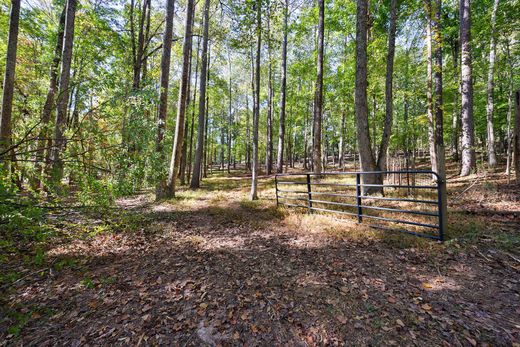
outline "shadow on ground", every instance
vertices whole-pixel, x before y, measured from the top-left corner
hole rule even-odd
[[[350,238],[335,234],[318,216],[312,233],[307,229],[302,216],[289,215],[274,208],[271,202],[252,203],[242,199],[246,186],[230,183],[226,190],[215,195],[213,186],[182,202],[153,203],[143,198],[124,207],[140,217],[132,232],[106,233],[55,247],[49,254],[55,264],[67,259],[71,266],[19,282],[9,292],[9,308],[26,318],[18,337],[1,330],[0,337],[7,344],[34,345],[96,345],[286,345],[442,345],[467,346],[486,343],[498,346],[509,346],[519,341],[520,336],[519,283],[517,270],[500,261],[499,255],[487,254],[482,258],[475,252],[446,247],[430,242],[400,243],[388,233],[378,237]]]

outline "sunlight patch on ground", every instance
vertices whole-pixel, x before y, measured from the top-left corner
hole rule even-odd
[[[422,281],[422,287],[426,290],[430,291],[453,290],[461,290],[461,288],[454,279],[444,276],[434,276]]]

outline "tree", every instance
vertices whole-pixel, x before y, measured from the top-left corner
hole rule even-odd
[[[435,13],[435,27],[434,25],[435,32],[434,36],[435,48],[434,78],[435,88],[435,149],[437,161],[437,172],[441,179],[445,180],[445,154],[443,122],[443,92],[442,69],[443,66],[442,61],[442,33],[441,28],[442,4],[442,0],[436,0]],[[445,199],[445,192],[441,193],[443,199]],[[444,207],[447,204],[443,204]]]
[[[233,132],[233,123],[232,100],[232,77],[231,54],[228,48],[228,70],[229,74],[228,89],[228,116],[227,139],[227,171],[229,174],[232,162],[232,157],[231,152]]]
[[[169,78],[170,72],[171,51],[173,32],[174,0],[166,0],[166,8],[165,31],[163,37],[163,50],[161,60],[160,83],[159,104],[158,108],[157,125],[156,148],[161,164],[164,160],[164,155],[163,142],[166,122],[168,103]],[[156,199],[160,199],[165,194],[165,183],[163,179],[159,179],[156,188]]]
[[[391,133],[391,128],[393,116],[393,99],[392,94],[393,82],[393,67],[395,51],[395,38],[397,15],[397,5],[395,0],[391,0],[391,10],[389,31],[386,74],[385,91],[386,108],[385,115],[385,123],[377,161],[372,150],[369,129],[367,94],[367,26],[368,6],[367,1],[358,1],[357,10],[356,51],[356,77],[355,106],[358,144],[361,166],[361,171],[384,171],[386,166],[386,154]],[[366,174],[362,176],[364,184],[373,184],[377,185],[383,183],[383,174]],[[382,186],[363,186],[363,194],[383,193]]]
[[[285,129],[286,107],[287,72],[287,55],[288,33],[288,0],[285,0],[283,12],[283,28],[281,72],[280,91],[280,99],[279,104],[280,110],[279,129],[279,133],[277,151],[277,160],[276,169],[277,173],[283,173],[283,159],[284,145]]]
[[[317,69],[315,91],[313,121],[313,171],[318,174],[322,172],[322,148],[321,144],[322,128],[323,106],[323,86],[324,52],[324,33],[325,11],[325,0],[318,0],[319,12],[318,35],[317,60]]]
[[[151,11],[151,0],[143,0],[139,7],[140,8],[138,34],[136,39],[135,34],[135,0],[131,0],[130,9],[130,25],[132,49],[133,69],[133,90],[139,90],[142,77],[142,73],[145,54],[145,47],[147,38],[145,36],[145,20],[147,17],[147,12]]]
[[[494,91],[494,72],[496,52],[496,17],[499,1],[500,0],[494,0],[491,18],[491,34],[490,41],[489,62],[487,86],[487,106],[486,110],[487,120],[487,140],[488,162],[489,167],[492,168],[496,166],[497,162],[495,150],[495,141],[493,120],[494,106],[494,99],[493,95]]]
[[[516,183],[520,186],[520,90],[515,91],[515,113],[514,128],[513,139],[514,163],[513,165],[515,169],[516,177]]]
[[[59,85],[59,92],[57,100],[57,107],[55,128],[54,135],[54,143],[51,152],[52,173],[51,176],[53,185],[58,186],[63,176],[63,162],[61,157],[66,143],[65,131],[67,118],[68,104],[70,89],[69,90],[70,74],[73,51],[74,36],[76,9],[77,0],[67,0],[67,5],[63,43],[61,69]]]
[[[342,111],[341,116],[340,135],[340,139],[338,147],[339,147],[339,155],[338,153],[339,159],[339,169],[343,168],[344,163],[344,159],[345,139],[345,129],[346,115],[346,111]]]
[[[427,106],[428,128],[428,138],[430,159],[432,171],[437,172],[437,157],[436,146],[434,109],[433,96],[433,67],[432,32],[432,27],[433,17],[431,0],[425,0],[426,20],[426,36],[427,58],[427,88],[426,92],[427,96]]]
[[[267,37],[266,39],[267,43],[268,63],[268,85],[267,126],[266,151],[266,174],[270,175],[272,173],[273,151],[273,130],[272,117],[273,109],[272,109],[274,93],[273,84],[273,75],[272,66],[273,64],[271,52],[271,45],[270,18],[271,14],[269,9],[267,16]]]
[[[462,167],[460,175],[465,176],[469,175],[476,167],[476,159],[474,147],[474,130],[473,107],[473,88],[472,73],[471,50],[470,31],[471,27],[470,6],[470,0],[460,0],[460,30],[461,52],[461,110],[462,132]]]
[[[177,115],[175,131],[175,136],[173,145],[171,158],[166,186],[167,186],[165,196],[170,198],[175,196],[175,189],[177,174],[179,172],[180,160],[184,135],[184,126],[186,109],[189,78],[189,63],[191,54],[192,32],[192,25],[194,14],[194,0],[188,0],[186,7],[185,29],[183,47],[183,61],[177,111]]]
[[[386,159],[390,138],[393,119],[393,75],[395,51],[396,28],[397,24],[397,0],[391,0],[390,9],[390,21],[388,37],[388,45],[386,69],[385,92],[385,102],[386,106],[385,113],[385,120],[382,138],[377,161],[377,170],[382,171],[386,171]]]
[[[195,154],[195,160],[190,185],[191,188],[200,188],[200,183],[201,167],[204,150],[204,141],[205,125],[207,121],[205,111],[206,113],[206,94],[207,80],[208,54],[209,24],[209,16],[210,0],[205,0],[204,10],[204,26],[203,33],[202,52],[201,63],[199,104],[197,139]]]
[[[355,94],[355,109],[357,129],[357,137],[360,159],[361,171],[376,171],[375,162],[371,147],[371,143],[369,131],[368,114],[367,91],[367,34],[368,0],[358,0],[357,5],[356,44],[356,71]],[[377,183],[375,175],[363,175],[363,184],[372,184]],[[363,194],[366,194],[378,191],[372,187],[364,186]]]
[[[9,30],[7,48],[5,72],[3,86],[0,125],[0,163],[5,162],[7,167],[8,162],[5,158],[9,156],[9,151],[12,141],[12,124],[11,124],[14,89],[15,74],[18,39],[20,8],[20,0],[12,0],[9,24]]]
[[[505,44],[506,56],[508,64],[509,69],[508,74],[508,81],[509,79],[508,88],[508,103],[507,120],[506,118],[507,126],[506,134],[507,138],[507,142],[506,157],[507,155],[506,163],[506,167],[505,172],[508,178],[508,183],[510,179],[510,174],[512,154],[512,144],[513,138],[511,128],[511,123],[513,108],[513,99],[514,95],[513,90],[513,61],[510,52],[510,43],[508,38]]]
[[[54,107],[54,102],[58,84],[58,76],[59,68],[63,46],[63,40],[65,23],[66,9],[65,5],[60,16],[54,56],[49,73],[49,86],[47,92],[44,106],[42,111],[41,122],[41,129],[39,133],[38,138],[36,154],[35,169],[37,176],[33,183],[34,188],[39,189],[41,184],[40,176],[42,172],[42,162],[44,159],[45,147],[47,142],[47,151],[50,152],[52,141],[50,137],[49,125]]]
[[[258,144],[259,136],[259,125],[260,103],[260,76],[261,72],[260,70],[261,54],[262,24],[261,20],[262,0],[258,0],[255,2],[256,8],[256,24],[257,44],[255,60],[255,68],[254,93],[255,95],[253,109],[253,140],[252,163],[252,180],[250,196],[251,200],[257,200],[258,198],[257,190],[258,180],[258,166],[259,160],[258,156],[259,152]]]

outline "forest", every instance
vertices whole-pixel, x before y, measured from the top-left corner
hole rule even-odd
[[[183,346],[272,345],[368,345],[519,346],[520,340],[520,1],[511,0],[0,0],[0,75],[2,79],[0,113],[0,345],[176,345]]]

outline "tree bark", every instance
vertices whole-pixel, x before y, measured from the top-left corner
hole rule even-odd
[[[344,157],[345,137],[345,132],[346,112],[344,111],[343,110],[341,118],[340,135],[338,160],[339,162],[339,168],[342,169],[344,164]]]
[[[459,105],[460,83],[458,83],[459,87],[456,93],[454,93],[453,109],[452,124],[452,143],[451,141],[452,149],[452,156],[454,161],[459,162],[459,144],[460,128]],[[454,69],[453,78],[455,81],[459,81],[458,63],[459,55],[458,45],[459,45],[457,40],[453,40],[456,41],[452,43],[452,51],[453,71]]]
[[[270,19],[270,11],[268,11],[267,16],[267,39],[268,69],[268,98],[266,128],[267,126],[266,151],[266,174],[269,175],[272,173],[273,159],[273,129],[272,118],[273,106],[272,108],[274,92],[273,85],[272,58],[271,54]]]
[[[376,165],[371,147],[371,143],[369,131],[367,91],[367,42],[368,28],[367,24],[368,14],[368,0],[357,0],[357,7],[356,42],[356,70],[355,93],[355,107],[357,131],[357,138],[360,157],[361,171],[375,171]],[[362,175],[364,184],[377,184],[377,175]],[[379,187],[375,187],[363,186],[363,194],[370,194],[382,191]]]
[[[188,164],[189,162],[188,168],[187,177],[190,182],[191,187],[191,181],[192,167],[191,163],[193,162],[193,142],[195,123],[195,108],[193,105],[192,110],[191,121],[190,136],[190,140],[188,156]],[[201,40],[199,39],[197,43],[196,57],[195,74],[195,82],[194,86],[195,86],[193,94],[193,101],[195,102],[197,99],[197,86],[199,77],[199,58],[200,46]],[[204,134],[204,127],[203,125],[202,130]],[[200,170],[199,171],[199,180],[200,178]],[[204,143],[204,135],[202,140]]]
[[[520,186],[520,90],[517,90],[515,94],[515,119],[514,126],[513,141],[514,161],[514,165],[516,177],[516,183]]]
[[[285,135],[286,101],[287,75],[287,55],[288,33],[288,0],[285,1],[283,16],[283,31],[281,73],[280,96],[280,103],[279,101],[280,108],[279,131],[277,154],[277,160],[276,169],[277,173],[283,173],[283,162],[284,140]]]
[[[211,153],[208,149],[209,145],[208,146],[208,141],[210,141],[209,120],[209,96],[207,93],[205,102],[206,108],[205,107],[206,113],[204,131],[204,138],[203,147],[204,149],[203,154],[203,178],[208,178],[208,164],[210,161],[210,157]],[[207,59],[208,57],[206,80],[206,85],[208,85],[210,79],[211,53],[211,46],[208,41],[208,48]]]
[[[260,105],[259,101],[260,97],[260,81],[261,43],[261,28],[262,24],[261,22],[262,0],[256,0],[256,7],[257,40],[255,70],[255,88],[254,92],[255,94],[253,112],[253,137],[252,170],[252,180],[250,196],[251,200],[257,200],[258,198],[257,190],[258,178],[258,166],[259,160],[258,156],[259,152],[258,144],[259,132],[259,123]]]
[[[435,149],[437,160],[437,172],[441,179],[445,179],[445,149],[443,135],[444,137],[443,126],[443,106],[442,91],[443,87],[442,76],[442,37],[441,26],[442,0],[436,0],[435,17],[435,32],[434,34],[435,50],[434,79],[435,87]]]
[[[510,179],[510,175],[512,152],[512,139],[511,125],[513,102],[513,76],[514,67],[510,52],[510,43],[508,39],[505,44],[506,54],[509,67],[509,80],[508,101],[507,124],[507,153],[506,168],[505,172],[508,178],[508,184]]]
[[[230,173],[232,159],[231,150],[232,143],[233,127],[232,99],[232,77],[231,58],[230,53],[228,48],[228,59],[229,79],[228,94],[229,92],[228,99],[228,117],[227,140],[227,172]]]
[[[186,109],[187,94],[189,79],[189,62],[191,53],[192,33],[192,27],[194,7],[194,0],[188,0],[186,7],[185,32],[183,46],[183,61],[179,93],[174,143],[173,142],[172,153],[166,186],[166,197],[175,197],[176,178],[179,169],[182,147],[184,136],[184,125]]]
[[[52,145],[52,142],[50,134],[49,124],[53,113],[55,96],[58,84],[58,73],[61,60],[66,12],[66,7],[65,5],[60,16],[54,55],[49,74],[49,85],[41,117],[41,129],[38,136],[37,147],[35,155],[35,167],[36,177],[33,184],[33,188],[37,189],[41,188],[41,178],[43,166],[42,163],[45,159],[45,148],[47,144],[47,152],[49,152]]]
[[[318,174],[322,172],[322,155],[321,142],[322,128],[323,106],[323,75],[324,53],[324,25],[325,7],[324,0],[318,0],[319,11],[317,60],[317,74],[315,88],[315,96],[313,122],[313,171]]]
[[[19,27],[20,5],[20,0],[12,0],[9,24],[9,30],[7,46],[6,62],[3,86],[0,125],[0,153],[4,153],[0,157],[0,163],[4,163],[6,172],[9,172],[9,161],[10,153],[8,153],[12,143],[12,126],[11,122],[12,114],[12,108],[14,93],[14,87],[16,63],[18,37]]]
[[[58,99],[57,100],[57,112],[54,136],[54,144],[51,151],[52,173],[52,181],[54,185],[58,185],[63,177],[63,162],[61,156],[65,146],[66,139],[64,135],[67,117],[67,109],[70,89],[69,91],[70,74],[73,51],[75,14],[76,10],[77,0],[67,0],[67,10],[65,22],[65,26],[61,68]]]
[[[163,38],[163,50],[161,60],[160,85],[160,91],[157,121],[156,151],[159,157],[160,163],[165,162],[165,155],[163,147],[163,142],[166,122],[168,102],[169,79],[171,56],[171,51],[173,32],[174,4],[176,0],[166,0],[166,15],[165,32]],[[156,188],[156,199],[163,197],[166,189],[165,185],[164,178],[160,178]]]
[[[200,188],[200,180],[202,160],[204,151],[204,146],[205,124],[207,124],[206,113],[206,94],[207,78],[208,56],[209,21],[209,14],[210,0],[205,0],[204,11],[204,24],[203,35],[202,50],[201,63],[199,105],[197,137],[197,141],[195,153],[195,160],[190,185],[191,188]]]
[[[427,58],[427,107],[428,129],[428,135],[430,159],[432,171],[437,172],[437,160],[435,130],[434,108],[433,97],[433,68],[432,33],[432,26],[433,16],[431,0],[425,0],[426,22],[426,36]]]
[[[184,137],[181,150],[181,155],[178,176],[180,182],[181,187],[186,184],[186,167],[188,144],[189,124],[189,118],[185,116],[184,129]],[[187,111],[191,102],[190,96],[191,98],[191,85],[192,63],[193,56],[192,52],[192,46],[190,50],[190,55],[188,73],[188,82],[186,94],[186,109]],[[192,22],[192,32],[193,28],[194,19]],[[196,6],[196,4],[193,5]]]
[[[473,90],[470,33],[471,24],[470,17],[470,0],[460,0],[460,18],[461,22],[460,27],[461,55],[461,110],[462,132],[462,167],[460,176],[467,176],[475,170],[476,166],[476,159],[474,147],[474,130],[473,107]]]
[[[140,7],[139,28],[137,40],[137,45],[135,42],[135,35],[134,37],[135,30],[133,27],[133,17],[135,9],[134,10],[135,5],[134,0],[132,0],[131,11],[132,38],[134,50],[133,69],[133,89],[137,91],[140,87],[141,77],[143,63],[143,59],[145,44],[145,26],[147,14],[149,10],[151,4],[151,0],[143,0],[142,4]]]
[[[495,150],[494,128],[493,123],[494,101],[494,71],[496,52],[496,15],[499,3],[499,0],[494,0],[494,2],[491,17],[491,32],[490,43],[489,62],[487,86],[487,106],[486,110],[487,120],[487,140],[488,162],[489,167],[492,168],[496,166],[497,162]]]
[[[386,171],[386,160],[392,128],[393,116],[393,71],[395,52],[396,26],[397,20],[397,0],[391,0],[390,9],[390,21],[388,37],[388,46],[386,70],[385,93],[385,100],[386,106],[384,127],[381,142],[378,154],[377,167],[378,171]],[[380,181],[382,182],[383,178],[381,176]]]

